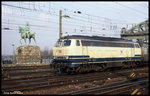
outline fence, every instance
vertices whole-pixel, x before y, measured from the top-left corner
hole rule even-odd
[[[2,64],[40,64],[38,63],[43,64],[50,64],[51,60],[52,59],[48,57],[46,58],[42,58],[38,55],[31,56],[29,55],[24,56],[14,55],[16,56],[10,55],[3,55],[1,61]]]
[[[1,61],[2,64],[13,64],[13,55],[3,55]]]

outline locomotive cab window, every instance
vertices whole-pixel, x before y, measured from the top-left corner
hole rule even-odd
[[[57,41],[55,45],[55,47],[60,47],[62,42],[63,41]]]
[[[138,44],[135,44],[135,48],[140,48]]]
[[[70,46],[71,42],[71,40],[64,40],[62,46]]]

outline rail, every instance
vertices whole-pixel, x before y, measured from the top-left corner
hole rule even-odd
[[[116,82],[109,84],[105,85],[101,85],[94,87],[90,88],[82,89],[75,91],[63,93],[60,95],[65,95],[69,94],[73,95],[86,94],[91,94],[99,95],[106,94],[113,91],[119,90],[120,88],[124,88],[134,86],[138,84],[147,83],[148,82],[148,78],[146,75],[146,77],[142,77],[130,80],[132,82],[129,82],[129,80],[119,81],[121,82]],[[97,93],[95,94],[95,92],[99,92]],[[142,79],[144,78],[144,80]]]

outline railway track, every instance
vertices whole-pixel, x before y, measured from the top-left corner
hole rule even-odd
[[[11,80],[24,79],[32,78],[37,77],[45,76],[49,76],[49,74],[52,74],[50,69],[41,69],[43,70],[39,69],[41,70],[29,70],[18,72],[4,72],[2,75],[2,80]]]
[[[148,87],[148,77],[146,76],[147,77],[143,77],[127,80],[126,80],[118,82],[114,82],[109,84],[104,85],[100,85],[93,87],[84,89],[76,90],[78,91],[67,92],[60,95],[68,95],[66,94],[74,95],[91,94],[98,95],[102,95],[106,94],[106,95],[114,93],[112,94],[115,94],[115,93],[114,92],[118,92],[119,93],[116,93],[117,94],[122,94],[123,92],[130,91],[128,90],[132,87],[134,87],[138,85],[143,84],[145,85],[141,85],[143,86],[139,88]],[[123,90],[121,89],[125,89],[126,90],[122,91],[119,90]],[[131,94],[127,93],[125,93],[129,95]],[[121,92],[119,92],[117,91],[120,91]]]
[[[17,66],[4,66],[2,67],[2,71],[9,71],[9,72],[13,71],[17,72],[16,71],[29,70],[42,69],[49,69],[50,68],[48,64],[46,65],[26,65],[22,66],[24,65],[20,66],[15,65]]]
[[[118,71],[102,72],[98,72],[86,74],[72,75],[53,75],[45,76],[45,77],[43,76],[34,78],[18,79],[2,80],[2,91],[5,92],[11,92],[16,90],[23,91],[29,91],[41,89],[47,88],[51,88],[63,86],[70,84],[77,84],[81,83],[94,81],[97,80],[104,80],[108,78],[108,77],[110,78],[114,78],[120,76],[125,77],[129,76],[130,73],[134,71],[133,70],[122,70],[124,71],[116,70]],[[145,69],[140,69],[137,71],[135,71],[138,74],[139,71],[140,73],[145,71],[146,72],[147,72],[147,68]],[[114,73],[115,74],[110,74],[110,72]]]
[[[21,77],[25,79],[28,78],[33,78],[30,76],[34,75],[38,77],[38,75],[42,75],[42,76],[47,73],[51,73],[53,71],[48,67],[42,66],[43,67],[45,67],[41,69],[42,68],[38,66],[39,67],[36,66],[35,68],[37,69],[31,69],[33,68],[24,70],[22,69],[21,71],[21,67],[18,71],[17,68],[15,72],[15,70],[8,70],[10,71],[5,70],[5,72],[3,69],[2,74],[2,79],[8,80],[9,79],[17,78],[21,78]],[[25,67],[27,68],[30,66]]]
[[[1,68],[2,72],[1,70],[2,74],[2,79],[6,79],[4,80],[10,79],[22,77],[24,78],[27,77],[31,77],[31,75],[38,74],[40,75],[41,73],[41,75],[45,73],[51,72],[49,65],[27,65],[23,66],[19,65],[21,66],[5,66]]]

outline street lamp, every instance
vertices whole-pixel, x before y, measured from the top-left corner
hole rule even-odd
[[[63,37],[62,36],[62,17],[63,17],[66,18],[72,18],[70,16],[66,15],[64,15],[62,16],[62,10],[60,10],[59,13],[59,38]],[[82,14],[81,13],[81,11],[74,11],[74,13]]]
[[[12,44],[13,48],[13,64],[15,64],[15,52],[14,48],[15,44]]]
[[[63,17],[66,18],[72,18],[70,16],[66,15],[64,15],[62,16],[62,11],[60,9],[59,14],[59,38],[63,37],[62,36],[62,17]]]

